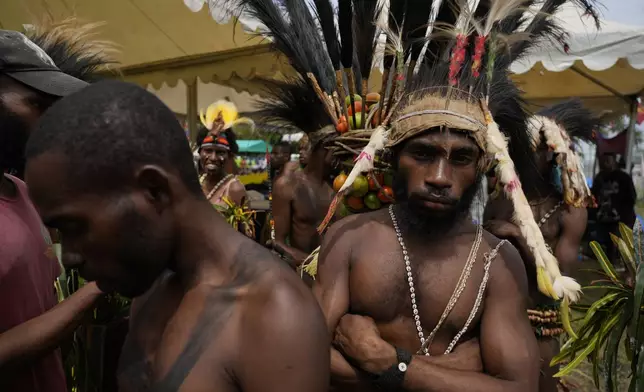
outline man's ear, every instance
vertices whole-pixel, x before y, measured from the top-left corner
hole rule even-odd
[[[169,205],[172,200],[172,193],[170,185],[170,179],[167,171],[156,165],[147,165],[138,169],[135,175],[135,180],[138,187],[144,194],[147,200],[159,211],[160,211]]]

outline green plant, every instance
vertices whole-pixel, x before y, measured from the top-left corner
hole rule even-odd
[[[619,251],[621,261],[626,267],[625,277],[619,275],[599,244],[593,240],[590,245],[602,269],[595,272],[602,277],[583,289],[603,291],[603,296],[590,305],[579,305],[574,308],[585,312],[577,332],[577,336],[565,342],[559,354],[551,361],[553,365],[566,363],[556,375],[560,377],[570,374],[587,357],[592,364],[594,385],[599,388],[601,375],[605,391],[617,391],[617,363],[621,342],[627,356],[631,361],[631,370],[632,374],[629,391],[644,391],[644,317],[641,318],[644,292],[644,232],[642,223],[638,220],[632,230],[623,224],[619,225],[620,237],[611,234],[611,239]]]
[[[129,314],[130,300],[117,294],[108,294],[98,300],[87,320],[69,339],[61,344],[65,372],[69,392],[99,392],[104,390],[105,379],[114,375],[106,373],[104,367],[106,360],[106,350],[113,350],[113,347],[106,347],[108,334],[113,334],[114,326],[126,318]],[[77,270],[73,269],[67,271],[63,268],[62,273],[55,283],[59,301],[64,300],[85,284],[84,279],[80,277]],[[60,244],[55,244],[54,249],[60,261],[61,257],[61,249]]]

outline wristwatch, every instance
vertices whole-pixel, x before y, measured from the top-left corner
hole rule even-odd
[[[386,390],[395,390],[401,386],[410,363],[412,359],[412,354],[400,348],[396,347],[396,357],[397,355],[396,363],[384,372],[378,375],[374,376],[373,381],[374,385],[379,389]]]

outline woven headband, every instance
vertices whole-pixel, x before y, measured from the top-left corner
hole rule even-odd
[[[421,115],[430,114],[441,114],[453,116],[469,122],[478,127],[483,129],[487,127],[481,122],[468,116],[466,116],[460,113],[448,110],[438,110],[432,109],[430,110],[424,110],[412,112],[402,116],[395,120],[395,122],[399,122],[406,119],[417,116]]]

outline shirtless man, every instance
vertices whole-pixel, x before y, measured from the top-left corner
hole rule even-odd
[[[299,143],[299,162],[301,168],[305,168],[308,164],[310,158],[311,150],[311,146],[310,139],[307,135],[303,135],[303,136]]]
[[[295,267],[299,266],[320,243],[320,237],[317,231],[317,227],[324,218],[334,195],[333,190],[327,182],[332,165],[332,156],[321,142],[311,148],[308,164],[304,169],[290,172],[278,178],[273,189],[272,213],[274,218],[275,230],[274,248],[280,253]]]
[[[203,173],[200,181],[206,198],[213,204],[223,206],[227,206],[222,199],[227,198],[235,204],[240,206],[245,202],[246,196],[246,191],[244,186],[238,178],[232,173],[228,173],[227,169],[233,158],[231,142],[227,138],[225,133],[222,133],[217,137],[210,135],[206,136],[201,143],[198,150]]]
[[[270,175],[274,186],[276,181],[282,176],[293,171],[297,168],[297,164],[290,161],[291,153],[291,147],[289,143],[285,142],[279,142],[272,147],[270,165],[271,171]]]
[[[85,278],[94,279],[102,290],[119,292],[134,298],[129,332],[120,360],[119,391],[192,391],[322,392],[328,389],[329,343],[322,315],[312,295],[296,275],[259,245],[232,229],[204,197],[195,172],[187,139],[173,113],[155,97],[140,87],[116,81],[98,83],[59,101],[47,111],[34,131],[28,145],[26,175],[32,197],[45,223],[60,230],[68,247],[84,256],[80,271]]]
[[[546,242],[554,252],[563,273],[569,275],[574,273],[582,238],[587,224],[587,209],[566,204],[562,192],[553,181],[553,172],[556,168],[555,154],[549,147],[542,130],[537,130],[535,149],[535,154],[539,176],[534,176],[537,180],[526,194],[528,201]],[[529,306],[532,313],[558,309],[557,302],[541,293],[538,288],[534,260],[518,228],[512,221],[514,210],[511,203],[504,196],[489,201],[486,207],[484,218],[486,228],[498,237],[507,239],[515,245],[521,254],[528,272]],[[558,367],[550,367],[551,360],[559,351],[558,335],[564,332],[559,323],[544,324],[533,321],[533,327],[538,339],[542,364],[539,388],[540,392],[556,392],[558,380],[552,376],[558,371]],[[565,114],[569,121],[577,122],[589,135],[592,131],[591,114],[580,107],[580,103],[567,102],[559,105],[561,109],[554,112]],[[585,119],[578,119],[581,114]],[[570,108],[576,109],[570,113]],[[571,106],[566,109],[565,104]]]
[[[394,152],[392,160],[395,168],[394,190],[397,203],[393,208],[347,217],[331,227],[322,243],[314,292],[325,314],[329,333],[336,337],[331,356],[332,385],[340,391],[376,391],[382,385],[396,391],[535,391],[538,378],[538,348],[526,317],[527,281],[522,261],[514,247],[472,224],[467,214],[481,175],[476,165],[483,155],[475,143],[462,132],[438,132],[431,130],[404,141]],[[459,301],[444,321],[441,316],[469,259],[468,252],[476,259]],[[418,354],[421,343],[419,330],[423,339],[430,339],[429,356]],[[490,260],[488,284],[481,295],[479,289],[485,279],[486,260]],[[393,387],[383,379],[388,377],[400,377]],[[474,245],[480,233],[480,248]],[[432,340],[432,329],[440,325]],[[478,296],[483,301],[479,306],[475,305]],[[409,254],[407,267],[403,254]],[[458,332],[468,325],[463,335]],[[415,324],[414,313],[420,317]],[[455,351],[448,355],[455,343]],[[412,276],[413,284],[405,272]],[[468,322],[471,311],[474,317]]]

